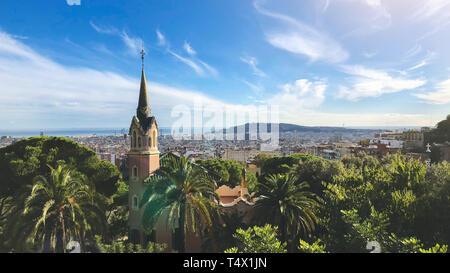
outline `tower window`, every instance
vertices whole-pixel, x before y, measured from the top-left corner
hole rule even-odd
[[[138,177],[138,170],[136,166],[134,167],[133,168],[133,177]]]
[[[138,209],[138,199],[137,195],[134,195],[132,201],[133,202],[132,205],[133,209],[136,210]]]
[[[132,147],[136,147],[136,133],[134,130],[133,132]]]
[[[156,131],[153,131],[153,147],[156,147]]]
[[[152,139],[150,136],[148,142],[149,143],[149,147],[152,147]]]
[[[140,149],[142,145],[141,141],[141,137],[138,137],[138,146]]]

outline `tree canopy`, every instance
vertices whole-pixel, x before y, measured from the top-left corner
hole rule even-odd
[[[90,236],[101,233],[105,235],[106,230],[102,221],[108,220],[107,214],[112,215],[107,211],[115,211],[118,204],[123,205],[123,192],[128,190],[121,180],[121,175],[117,168],[109,162],[100,160],[92,150],[82,146],[71,140],[61,137],[33,137],[18,141],[0,150],[0,251],[35,251],[41,249],[32,240],[26,228],[20,228],[23,223],[28,224],[31,228],[36,224],[33,219],[29,219],[30,215],[39,212],[48,211],[48,215],[41,214],[41,219],[47,219],[51,214],[53,203],[61,199],[59,195],[46,195],[46,203],[42,203],[44,195],[38,196],[38,192],[33,193],[32,189],[45,184],[63,185],[60,192],[72,192],[69,186],[75,183],[60,183],[53,179],[52,170],[66,170],[60,173],[70,173],[70,177],[77,178],[78,183],[83,190],[91,193],[90,202],[70,203],[74,209],[72,215],[79,215],[80,222],[73,224],[77,226],[82,226],[93,231]],[[16,235],[24,240],[11,240],[11,233],[19,229],[21,233]],[[82,203],[96,208],[95,213],[92,209],[86,210],[80,209]],[[86,224],[85,219],[94,219],[95,223]],[[45,230],[40,227],[35,231]],[[27,215],[24,210],[32,213]],[[38,197],[31,197],[34,193]],[[81,205],[78,209],[75,204]],[[48,227],[51,221],[46,222]],[[118,188],[122,190],[118,194]],[[68,224],[72,221],[67,219]]]

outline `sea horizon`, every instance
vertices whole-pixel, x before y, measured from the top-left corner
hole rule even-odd
[[[98,135],[96,136],[119,135],[128,134],[128,129],[124,128],[51,128],[47,129],[0,129],[0,137],[10,137],[17,138],[39,136],[42,132],[44,136],[68,136],[72,137],[79,136],[91,136]],[[371,126],[347,126],[341,128],[352,129],[382,130],[396,130],[419,129],[424,126],[385,126],[381,127]],[[168,127],[161,127],[159,130],[162,135],[166,135],[171,134],[172,128]],[[335,126],[306,126],[309,127],[337,127]]]

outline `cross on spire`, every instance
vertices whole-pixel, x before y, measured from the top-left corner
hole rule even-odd
[[[140,53],[141,54],[142,64],[142,68],[144,68],[144,57],[146,53],[143,48]]]

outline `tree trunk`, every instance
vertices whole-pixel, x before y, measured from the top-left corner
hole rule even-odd
[[[208,230],[210,234],[212,246],[213,248],[213,253],[217,253],[217,245],[214,233],[212,227],[213,226],[208,226]]]
[[[287,231],[286,230],[286,222],[284,218],[282,216],[280,223],[280,236],[281,234],[280,239],[280,241],[283,243],[287,241],[286,238]]]
[[[185,206],[187,205],[183,204],[182,203],[180,211],[179,224],[179,231],[177,235],[178,235],[176,239],[178,239],[180,243],[179,248],[180,253],[185,253],[186,251],[186,232],[187,228],[185,228],[186,226],[186,220],[185,213],[186,215]]]
[[[66,247],[66,246],[65,229],[63,215],[61,210],[60,215],[60,220],[62,228],[62,249],[63,253],[65,253]]]

